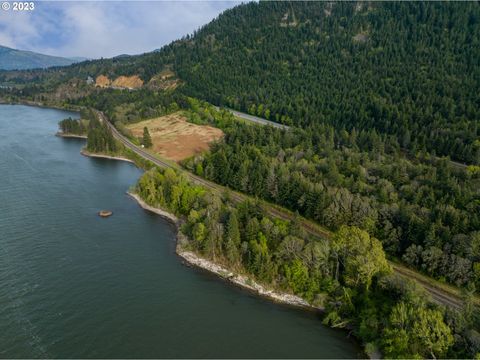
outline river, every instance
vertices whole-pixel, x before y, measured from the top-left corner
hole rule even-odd
[[[347,337],[346,332],[333,330],[322,325],[316,314],[271,303],[232,286],[205,272],[184,266],[175,253],[175,230],[162,219],[143,210],[124,193],[136,182],[142,172],[130,163],[83,157],[79,152],[85,140],[54,137],[58,121],[74,114],[58,110],[0,104],[0,358],[83,358],[238,357],[251,358],[349,358],[361,356],[360,347]],[[113,210],[113,216],[105,219],[96,216],[100,209]]]

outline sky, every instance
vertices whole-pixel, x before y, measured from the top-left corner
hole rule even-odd
[[[99,2],[85,1],[36,1],[34,11],[0,10],[0,45],[23,50],[28,50],[55,56],[92,58],[111,57],[122,54],[138,54],[154,50],[196,30],[216,17],[225,10],[240,3],[232,1],[103,1]]]

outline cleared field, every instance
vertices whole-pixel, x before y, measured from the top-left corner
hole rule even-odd
[[[177,113],[157,118],[148,120],[126,126],[137,137],[142,137],[144,127],[147,127],[151,136],[153,144],[153,151],[168,159],[175,161],[180,161],[191,156],[208,150],[210,143],[223,137],[223,132],[219,129],[208,126],[202,126],[190,123],[179,113]]]

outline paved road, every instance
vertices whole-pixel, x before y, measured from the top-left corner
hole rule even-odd
[[[111,130],[115,138],[128,148],[143,158],[148,160],[160,167],[165,168],[171,168],[181,172],[193,182],[206,187],[218,193],[222,193],[227,189],[222,186],[204,179],[158,158],[153,156],[142,148],[135,145],[118,131],[106,118],[101,112],[97,112],[100,121],[105,123]],[[463,305],[463,301],[459,297],[435,287],[420,277],[416,277],[414,271],[407,271],[392,262],[389,262],[392,267],[397,274],[405,278],[413,279],[420,283],[427,291],[434,302],[457,309],[461,309]],[[306,220],[302,220],[302,225],[305,231],[316,238],[323,239],[329,238],[331,234],[329,231],[317,226]],[[274,207],[262,206],[262,210],[270,216],[284,220],[292,220],[292,214]],[[247,200],[248,196],[235,192],[230,192],[231,199],[237,202],[241,202]]]
[[[458,161],[449,160],[451,165],[464,169],[466,169],[469,165],[464,163],[456,162]]]
[[[259,124],[263,125],[267,125],[282,129],[289,129],[290,127],[286,125],[281,124],[271,121],[255,116],[241,112],[228,108],[223,108],[226,110],[230,112],[234,115],[245,120]],[[220,110],[220,108],[216,106],[215,105],[215,109]]]
[[[234,115],[247,121],[252,122],[263,125],[269,125],[277,128],[286,129],[290,129],[290,127],[286,125],[281,124],[271,121],[255,116],[241,112],[228,108],[223,108],[230,112]],[[468,165],[469,164],[466,164],[451,160],[449,160],[450,164],[454,166],[462,169],[466,169]],[[216,106],[214,107],[218,110],[220,110],[220,108]],[[436,158],[439,159],[441,158]]]
[[[213,190],[221,192],[225,191],[225,188],[215,183],[211,182],[182,169],[177,166],[175,166],[171,163],[160,159],[152,155],[141,147],[137,146],[119,132],[106,118],[102,113],[97,111],[100,121],[105,123],[111,129],[113,136],[125,146],[143,158],[150,161],[156,165],[162,168],[170,168],[175,170],[180,171],[195,183],[200,184],[209,188]],[[246,197],[236,193],[232,195],[235,200],[244,200]]]

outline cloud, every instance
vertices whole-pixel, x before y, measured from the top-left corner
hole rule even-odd
[[[78,1],[52,2],[42,1],[35,3],[35,10],[31,12],[0,12],[0,44],[6,46],[60,56],[80,56],[92,58],[110,57],[122,54],[136,54],[151,51],[194,31],[214,18],[223,11],[239,3],[233,2],[204,1],[180,2],[151,2],[130,1],[126,2],[114,1],[100,2]]]

